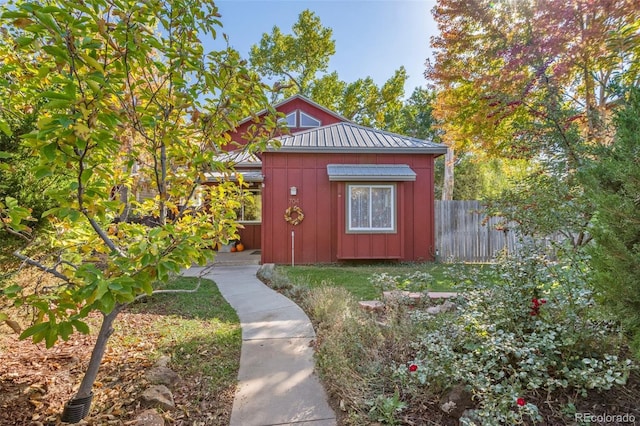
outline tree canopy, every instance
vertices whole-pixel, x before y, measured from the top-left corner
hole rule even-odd
[[[320,19],[311,11],[307,9],[300,14],[297,21],[292,28],[292,34],[283,34],[279,27],[274,26],[270,34],[263,34],[260,44],[252,46],[250,54],[251,62],[258,72],[269,78],[276,78],[287,94],[298,93],[309,96],[311,83],[315,80],[318,72],[322,72],[327,70],[330,57],[335,53],[335,42],[332,38],[332,29],[322,26]]]
[[[369,77],[364,77],[350,83],[340,79],[337,72],[327,73],[330,59],[335,53],[335,42],[332,38],[332,29],[322,26],[320,19],[315,13],[309,10],[304,10],[293,25],[291,34],[284,34],[280,28],[275,26],[270,34],[263,34],[260,43],[251,47],[250,62],[256,71],[268,79],[276,79],[276,90],[285,96],[301,94],[359,124],[394,131],[400,131],[399,121],[400,111],[403,107],[404,87],[407,77],[406,70],[402,66],[380,87]]]
[[[12,196],[0,200],[0,227],[24,240],[25,246],[14,253],[26,266],[35,267],[53,278],[26,289],[10,282],[3,284],[2,295],[16,306],[30,306],[36,313],[33,324],[20,335],[53,346],[58,339],[67,339],[74,331],[89,332],[84,320],[93,310],[103,314],[103,322],[89,368],[77,396],[88,396],[115,317],[128,303],[159,291],[170,276],[195,263],[204,263],[212,257],[210,247],[236,236],[235,212],[242,187],[229,183],[203,188],[210,172],[230,173],[230,166],[216,159],[231,140],[229,133],[252,112],[270,107],[263,85],[234,49],[206,52],[199,36],[215,36],[220,17],[213,1],[171,1],[53,0],[38,2],[26,0],[1,8],[2,35],[7,43],[0,48],[1,129],[8,137],[12,120],[26,120],[29,113],[37,113],[34,129],[23,135],[21,142],[34,162],[33,175],[37,180],[51,176],[63,176],[59,183],[43,190],[54,202],[54,206],[42,214],[49,224],[35,231],[30,225],[32,211]],[[266,146],[276,120],[267,117],[266,123],[249,127],[247,150]],[[143,187],[155,195],[145,199],[136,195]]]

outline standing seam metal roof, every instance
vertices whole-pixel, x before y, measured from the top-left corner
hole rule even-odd
[[[357,125],[352,123],[343,122],[319,127],[284,136],[278,138],[281,144],[280,149],[270,148],[269,151],[295,152],[373,152],[418,153],[445,154],[447,149],[445,145]]]

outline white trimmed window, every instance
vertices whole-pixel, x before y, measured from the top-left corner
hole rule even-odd
[[[396,220],[395,217],[396,206],[395,195],[395,185],[374,185],[353,184],[347,185],[348,191],[348,200],[347,211],[348,209],[347,228],[347,232],[394,232]]]
[[[287,116],[277,121],[280,123],[285,123],[288,127],[293,128],[297,127],[296,113],[295,111],[285,115]]]
[[[321,124],[320,120],[317,119],[301,111],[300,112],[300,127],[310,128],[315,127],[319,127]]]
[[[262,202],[260,189],[250,189],[245,191],[241,201],[242,205],[236,212],[238,222],[260,222],[262,218]]]

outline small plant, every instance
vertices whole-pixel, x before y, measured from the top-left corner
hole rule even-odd
[[[401,400],[397,389],[392,396],[379,395],[373,400],[367,401],[367,405],[371,406],[369,413],[371,419],[385,424],[394,425],[398,425],[397,415],[403,411],[407,406],[407,404]]]
[[[375,286],[380,289],[381,292],[386,291],[399,291],[422,292],[428,291],[433,278],[429,273],[417,271],[416,272],[400,275],[393,275],[386,273],[375,274],[370,278],[370,282]]]

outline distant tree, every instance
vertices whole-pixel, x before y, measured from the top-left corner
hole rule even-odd
[[[401,67],[379,88],[371,77],[365,77],[350,83],[341,80],[336,72],[326,74],[331,56],[335,53],[335,43],[332,39],[332,29],[322,26],[319,17],[309,10],[305,10],[299,16],[292,29],[292,34],[284,34],[279,27],[275,26],[270,34],[264,34],[259,44],[252,46],[250,54],[250,62],[256,71],[268,79],[276,79],[276,93],[286,96],[301,94],[357,123],[391,131],[398,131],[399,114],[403,104],[404,86],[408,77],[405,68]]]
[[[615,117],[616,135],[612,144],[600,147],[597,151],[598,156],[584,174],[588,196],[592,198],[596,211],[591,230],[596,243],[591,250],[591,264],[594,270],[593,283],[602,295],[602,302],[616,312],[617,316],[629,332],[633,334],[633,340],[636,356],[640,358],[640,180],[640,89],[634,88],[628,91],[624,99],[624,106]]]
[[[378,87],[371,77],[362,78],[350,83],[345,82],[340,80],[336,71],[313,81],[310,96],[314,101],[341,114],[346,118],[359,124],[395,132],[401,131],[403,126],[401,117],[403,106],[404,86],[408,77],[404,67],[400,67],[382,86]]]
[[[433,11],[441,33],[433,41],[435,59],[428,68],[427,75],[434,82],[438,92],[434,115],[438,118],[445,142],[460,152],[476,152],[509,158],[523,158],[546,164],[532,170],[541,171],[551,180],[560,180],[551,186],[566,191],[548,199],[549,203],[530,203],[541,208],[534,212],[540,220],[547,221],[549,208],[565,208],[557,204],[570,197],[576,210],[571,227],[577,234],[573,242],[588,241],[584,234],[591,210],[587,199],[581,197],[580,182],[573,176],[584,160],[585,147],[611,141],[610,117],[617,99],[609,84],[621,78],[638,85],[638,26],[640,10],[634,0],[554,2],[525,1],[505,2],[482,0],[441,0]],[[531,175],[531,184],[542,184]],[[582,229],[573,228],[581,223]]]
[[[279,27],[274,26],[270,34],[263,34],[260,44],[252,46],[250,53],[250,59],[251,63],[259,73],[269,78],[276,78],[280,86],[284,88],[284,93],[288,95],[299,93],[309,97],[311,84],[319,72],[327,71],[330,57],[335,53],[335,42],[332,38],[332,29],[322,26],[320,19],[316,14],[307,9],[300,14],[297,21],[292,28],[293,34],[283,34]]]
[[[6,95],[0,101],[3,117],[21,107],[41,104],[34,130],[22,136],[35,165],[33,172],[36,179],[63,175],[61,183],[43,190],[56,203],[44,215],[50,225],[35,230],[30,227],[31,211],[12,196],[0,200],[0,228],[24,240],[25,246],[14,253],[24,264],[50,274],[52,282],[27,289],[15,284],[3,285],[0,297],[19,306],[28,306],[35,312],[33,324],[20,335],[51,346],[76,331],[89,332],[85,319],[92,312],[102,313],[102,322],[87,370],[77,392],[77,398],[89,396],[116,317],[131,301],[160,292],[170,276],[195,263],[204,263],[213,256],[208,247],[236,236],[235,212],[241,190],[232,183],[204,189],[201,184],[209,171],[230,172],[229,166],[216,161],[216,157],[230,141],[229,133],[249,113],[270,107],[262,84],[233,49],[205,52],[199,38],[203,34],[214,34],[219,21],[216,7],[211,0],[162,1],[47,0],[42,1],[18,1],[0,9],[2,30],[10,44],[0,49],[0,86]],[[253,124],[245,136],[250,140],[247,150],[263,148],[271,136],[270,119],[265,125]],[[136,183],[147,182],[154,190],[156,197],[138,201],[135,196]],[[125,208],[136,218],[149,218],[155,224],[151,227],[132,221],[120,221]]]
[[[416,87],[408,99],[405,101],[400,113],[401,133],[413,137],[421,139],[427,139],[436,142],[440,141],[440,137],[433,114],[434,104],[436,96],[434,92],[422,87]]]

